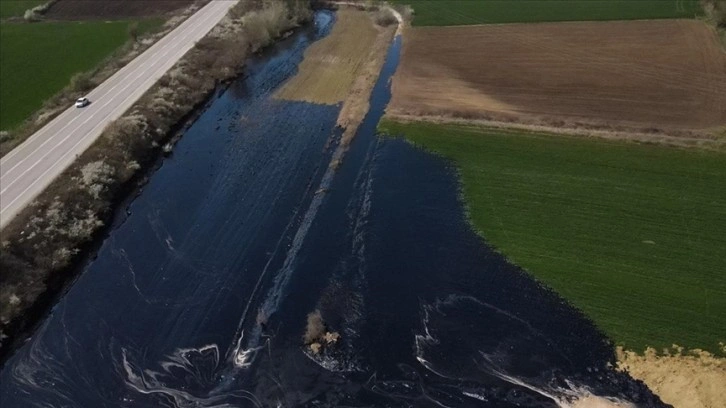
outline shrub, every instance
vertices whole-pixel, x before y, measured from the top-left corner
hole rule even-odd
[[[93,81],[92,74],[88,72],[81,72],[73,76],[71,80],[71,88],[76,92],[84,93],[89,90],[96,86],[96,83]]]
[[[42,16],[34,11],[33,9],[29,9],[27,10],[26,10],[23,17],[26,22],[37,22],[42,20]]]
[[[127,32],[130,38],[134,43],[138,42],[139,32],[139,27],[138,22],[132,22],[129,26],[127,30]]]
[[[308,314],[307,319],[307,323],[304,335],[303,336],[303,340],[305,344],[311,344],[324,337],[325,333],[325,328],[321,314],[319,310],[315,310],[315,311]]]
[[[373,13],[373,18],[376,24],[382,27],[387,27],[394,24],[397,24],[398,22],[395,16],[391,10],[387,8],[382,8],[377,11]]]
[[[708,18],[712,20],[717,27],[722,28],[726,28],[726,0],[702,0],[701,2],[704,10]]]
[[[37,22],[42,20],[44,15],[47,11],[57,0],[51,0],[43,4],[32,8],[25,11],[24,16],[24,20],[28,22]]]
[[[261,48],[270,44],[272,40],[277,37],[286,29],[290,27],[289,11],[285,4],[279,1],[274,1],[270,2],[266,2],[265,8],[247,13],[241,20],[248,41],[254,50]]]

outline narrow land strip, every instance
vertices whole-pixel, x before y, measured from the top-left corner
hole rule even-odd
[[[378,32],[367,12],[347,8],[343,8],[336,13],[337,20],[331,33],[326,37],[312,45],[306,52],[297,74],[276,92],[275,97],[288,100],[296,100],[322,104],[336,104],[342,102],[347,96],[355,80],[368,62],[368,57],[374,45]]]
[[[369,99],[374,85],[377,80],[389,46],[394,35],[399,32],[403,23],[401,15],[391,10],[399,24],[394,26],[382,27],[375,25],[370,13],[352,8],[345,3],[339,3],[341,7],[337,14],[338,19],[330,35],[312,46],[305,52],[305,58],[299,68],[299,72],[276,93],[275,98],[304,101],[313,103],[330,104],[342,103],[341,109],[337,122],[344,130],[341,146],[345,149],[353,137],[369,108]],[[336,153],[332,165],[336,166],[343,154]]]

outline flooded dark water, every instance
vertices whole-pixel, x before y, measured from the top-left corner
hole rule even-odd
[[[111,233],[98,254],[30,340],[7,361],[0,374],[1,407],[102,407],[433,406],[537,407],[566,406],[576,397],[591,394],[658,407],[658,400],[645,387],[607,368],[614,358],[612,349],[588,320],[485,245],[466,223],[453,169],[444,161],[395,138],[379,138],[374,131],[390,96],[387,84],[397,65],[400,39],[393,44],[372,98],[372,108],[338,171],[327,171],[341,132],[334,127],[340,107],[272,100],[270,92],[293,74],[307,45],[327,34],[335,19],[329,12],[318,12],[315,27],[294,36],[251,64],[247,75],[221,94],[192,126],[129,209],[129,216]],[[315,356],[301,345],[307,314],[319,309],[328,327],[343,335],[339,344]]]

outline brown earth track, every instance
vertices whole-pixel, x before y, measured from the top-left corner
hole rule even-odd
[[[589,22],[410,28],[406,31],[401,64],[393,82],[393,96],[389,111],[392,115],[433,115],[468,118],[481,118],[539,123],[559,123],[562,128],[574,123],[596,126],[668,131],[709,129],[726,125],[726,57],[713,31],[700,21],[671,20],[665,21]]]
[[[195,0],[60,0],[52,5],[45,15],[48,19],[67,20],[102,19],[119,19],[145,17],[161,16],[188,6],[195,2]]]

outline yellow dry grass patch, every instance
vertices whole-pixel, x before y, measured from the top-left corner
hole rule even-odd
[[[337,12],[337,20],[331,33],[326,37],[315,43],[306,50],[303,61],[299,67],[299,71],[292,79],[282,86],[275,96],[280,99],[295,100],[323,104],[336,104],[342,102],[348,95],[354,82],[365,66],[379,32],[367,13],[353,9],[342,9]]]

